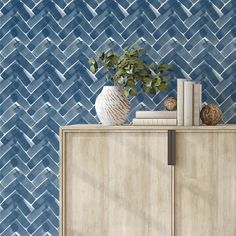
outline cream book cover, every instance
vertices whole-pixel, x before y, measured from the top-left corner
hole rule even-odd
[[[154,119],[176,119],[177,115],[176,116],[177,112],[175,111],[136,111],[136,118],[141,119],[145,118]]]
[[[192,126],[193,124],[193,102],[194,86],[194,82],[190,81],[185,81],[184,84],[184,126]]]
[[[133,125],[177,125],[177,120],[175,119],[138,119],[134,118],[133,121]]]
[[[194,124],[195,126],[199,126],[200,124],[200,113],[202,106],[202,85],[200,84],[194,84],[194,101],[193,99],[194,107],[194,118],[193,116]]]
[[[177,79],[177,122],[178,126],[183,126],[184,124],[184,81],[186,81],[186,79],[184,79],[180,78],[182,79]]]

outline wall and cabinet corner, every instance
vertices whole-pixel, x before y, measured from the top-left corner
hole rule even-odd
[[[212,236],[236,236],[236,126],[196,127],[175,127],[175,131],[168,131],[174,127],[143,127],[125,126],[113,127],[80,125],[63,127],[61,131],[61,225],[60,236],[182,236],[197,236],[201,235]]]

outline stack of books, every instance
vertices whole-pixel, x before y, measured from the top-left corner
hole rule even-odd
[[[177,111],[136,111],[136,115],[133,121],[133,125],[164,125],[169,126],[173,125],[184,126],[200,126],[200,112],[202,108],[202,84],[198,83],[184,79],[177,79]]]
[[[177,82],[177,125],[180,126],[196,126],[200,125],[200,113],[202,106],[202,86],[200,83],[196,83],[192,81],[189,81],[185,79],[178,79]]]
[[[133,120],[133,125],[173,125],[177,125],[177,112],[175,111],[136,111],[136,115],[134,119]]]

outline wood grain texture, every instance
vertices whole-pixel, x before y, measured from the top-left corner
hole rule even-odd
[[[212,236],[232,236],[236,235],[236,133],[177,133],[177,163],[175,167],[175,236],[197,236],[201,235]]]
[[[138,126],[131,125],[113,126],[93,125],[71,125],[62,127],[61,129],[65,131],[76,132],[80,131],[81,132],[98,132],[96,131],[105,132],[138,132],[142,131],[151,132],[158,132],[162,131],[165,132],[170,129],[174,129],[178,132],[209,132],[213,131],[220,132],[218,131],[227,132],[235,132],[236,128],[236,125],[230,124],[232,125],[224,125],[208,126],[204,125],[198,126],[187,126],[189,127],[181,126]]]
[[[236,235],[236,129],[235,125],[220,126],[180,127],[146,127],[118,126],[114,127],[95,125],[78,125],[61,128],[61,152],[62,156],[61,165],[61,232],[61,236],[88,236],[92,235],[115,236],[170,236],[197,236],[201,235],[218,236],[227,236]],[[175,167],[167,166],[167,129],[176,129],[177,139],[177,159]]]
[[[62,151],[63,166],[61,171],[62,177],[62,210],[61,215],[63,219],[61,231],[61,236],[163,236],[171,236],[171,206],[172,202],[171,195],[172,191],[171,178],[171,167],[167,165],[167,132],[123,132],[119,133],[113,132],[70,132],[68,131],[63,133],[65,143],[62,147]]]

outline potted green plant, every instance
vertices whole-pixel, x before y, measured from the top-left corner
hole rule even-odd
[[[106,79],[112,81],[115,86],[104,86],[103,90],[96,100],[95,107],[98,116],[103,125],[119,125],[123,123],[127,117],[130,107],[130,103],[127,97],[137,95],[138,88],[140,88],[146,93],[155,94],[159,91],[165,91],[168,84],[168,73],[171,69],[171,65],[167,64],[158,64],[154,62],[150,63],[146,63],[143,58],[145,53],[144,49],[129,48],[125,50],[123,54],[119,56],[115,53],[111,51],[108,52],[98,53],[95,58],[91,58],[89,61],[90,65],[90,69],[93,73],[97,72],[99,68],[103,69],[105,72]]]

